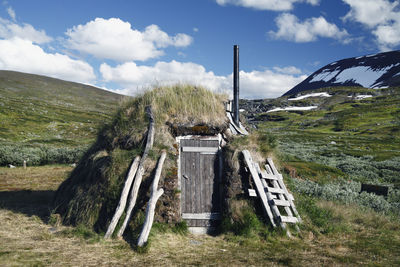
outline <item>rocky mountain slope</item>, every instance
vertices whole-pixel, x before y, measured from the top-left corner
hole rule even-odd
[[[284,94],[284,96],[290,96],[295,95],[301,92],[311,90],[328,87],[346,86],[350,86],[370,88],[376,88],[374,89],[398,86],[400,85],[400,50],[394,51],[343,59],[329,64],[321,68],[312,74],[306,79]]]

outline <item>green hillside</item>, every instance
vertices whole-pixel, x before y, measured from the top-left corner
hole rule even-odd
[[[261,134],[275,138],[278,144],[277,151],[278,156],[281,160],[282,167],[288,177],[292,177],[292,190],[328,200],[337,200],[346,203],[357,203],[363,206],[368,206],[378,211],[398,213],[400,205],[400,129],[400,88],[383,89],[379,90],[346,88],[328,88],[318,92],[328,92],[332,97],[311,97],[296,101],[290,101],[285,97],[269,100],[263,100],[262,104],[269,109],[280,107],[296,106],[301,107],[318,105],[317,109],[306,111],[291,111],[261,112],[255,115],[244,113],[252,119]],[[386,199],[368,194],[359,194],[362,182],[389,186],[389,195]],[[363,99],[356,99],[356,95],[368,95],[373,96]]]
[[[53,149],[57,148],[70,149],[89,145],[94,139],[100,126],[110,120],[112,115],[115,111],[124,97],[117,94],[90,86],[51,78],[42,76],[9,71],[0,71],[0,142],[2,149],[23,150],[30,148]],[[1,158],[5,152],[0,151],[0,165],[2,165]],[[20,164],[14,161],[9,163]]]

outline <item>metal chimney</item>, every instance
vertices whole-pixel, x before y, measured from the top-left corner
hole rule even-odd
[[[233,111],[233,115],[234,123],[239,126],[239,47],[238,45],[234,45],[233,50],[234,54],[233,81],[233,98],[234,96],[233,103],[233,108],[232,106]]]

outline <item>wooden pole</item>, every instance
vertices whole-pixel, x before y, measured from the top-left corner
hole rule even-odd
[[[238,45],[234,45],[234,59],[233,78],[234,101],[233,112],[233,116],[234,122],[238,127],[239,125],[239,47]]]
[[[129,200],[129,205],[127,210],[125,219],[119,231],[118,230],[117,238],[122,236],[131,217],[133,209],[136,203],[137,198],[139,189],[142,179],[144,172],[144,163],[151,148],[152,148],[154,140],[154,124],[155,124],[153,115],[151,107],[146,107],[146,112],[149,118],[149,129],[147,135],[147,140],[144,152],[140,161],[139,165],[138,170],[135,176],[135,180],[133,184]]]
[[[120,200],[117,207],[113,217],[108,228],[104,238],[110,238],[114,231],[117,224],[125,209],[130,189],[134,178],[137,171],[139,162],[140,160],[140,156],[137,156],[131,165],[121,194]]]
[[[150,199],[149,198],[146,214],[145,221],[140,235],[138,241],[138,246],[142,246],[147,242],[150,231],[153,223],[156,204],[158,200],[164,192],[162,188],[158,190],[157,191],[159,181],[161,174],[164,161],[166,157],[166,153],[167,152],[163,151],[158,163],[155,176],[152,185]]]

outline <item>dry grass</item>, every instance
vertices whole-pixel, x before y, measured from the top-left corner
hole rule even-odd
[[[69,174],[73,167],[66,165],[49,165],[51,166],[29,167],[25,169],[21,167],[14,168],[12,169],[4,167],[0,167],[0,190],[3,191],[28,190],[56,190],[59,185]]]
[[[143,96],[136,99],[141,103],[137,106],[143,111],[145,106],[150,105],[153,107],[155,116],[159,122],[165,123],[167,121],[173,123],[184,124],[188,123],[193,125],[200,124],[218,125],[223,124],[226,120],[224,103],[222,102],[227,100],[227,96],[214,93],[202,87],[198,87],[190,85],[177,85],[173,86],[156,88],[143,94]]]
[[[74,228],[47,223],[55,180],[63,180],[70,167],[66,166],[43,166],[35,168],[33,172],[37,177],[26,175],[27,185],[23,184],[21,170],[9,169],[1,169],[0,177],[2,181],[18,177],[10,186],[14,191],[4,191],[8,188],[1,188],[0,197],[0,266],[119,266],[123,265],[152,266],[202,265],[233,266],[276,266],[280,265],[297,266],[335,266],[380,265],[396,266],[400,264],[400,222],[377,213],[351,206],[346,206],[324,201],[317,201],[319,207],[333,212],[332,221],[336,229],[326,234],[319,233],[304,214],[305,225],[299,235],[291,239],[275,234],[262,237],[256,236],[249,238],[227,234],[214,237],[175,234],[170,231],[153,231],[151,235],[151,245],[148,251],[144,253],[135,252],[125,240],[104,241],[101,236],[92,233],[88,235],[80,232],[79,228]],[[30,191],[32,179],[42,180],[41,186],[35,185],[36,190]],[[42,179],[38,178],[42,171]]]
[[[112,123],[105,134],[111,138],[127,136],[137,144],[142,140],[143,136],[147,129],[148,119],[145,111],[147,106],[151,106],[156,123],[156,135],[160,136],[162,140],[156,139],[160,142],[165,140],[168,142],[166,135],[172,137],[165,126],[166,124],[179,126],[184,125],[192,127],[198,125],[206,125],[209,127],[220,127],[226,124],[227,120],[224,103],[228,98],[224,95],[216,94],[202,87],[184,85],[179,85],[160,87],[147,91],[125,103],[116,114]]]

